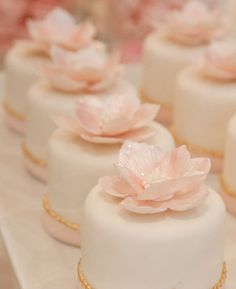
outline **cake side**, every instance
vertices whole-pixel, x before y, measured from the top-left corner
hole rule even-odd
[[[49,145],[49,165],[48,169],[49,177],[47,195],[53,208],[62,215],[74,221],[80,219],[82,207],[85,199],[87,195],[92,188],[96,184],[98,179],[104,175],[115,173],[115,162],[118,157],[119,151],[121,144],[99,144],[86,141],[64,129],[57,129],[50,138]],[[160,146],[161,149],[166,152],[172,150],[175,146],[173,139],[168,130],[161,125],[153,122],[151,125],[156,130],[156,134],[146,140],[147,143]]]
[[[141,216],[130,213],[119,207],[116,199],[108,196],[103,193],[100,187],[96,187],[87,198],[84,209],[82,240],[83,247],[82,252],[82,262],[81,269],[92,287],[97,288],[127,289],[134,288],[142,289],[147,288],[154,289],[158,286],[160,288],[200,289],[213,288],[221,276],[223,261],[225,208],[221,199],[216,193],[212,191],[202,205],[192,211],[179,213],[169,211],[161,215],[150,215]]]
[[[25,122],[27,109],[28,93],[29,88],[38,77],[38,67],[39,65],[48,63],[49,59],[45,56],[41,54],[38,55],[29,53],[26,48],[23,41],[17,44],[10,50],[6,56],[5,62],[6,72],[6,94],[4,99],[5,103],[6,111],[7,116],[19,122]]]
[[[199,73],[197,68],[192,67],[190,68],[186,68],[179,76],[177,80],[174,107],[174,130],[177,138],[188,144],[210,151],[217,156],[223,155],[225,140],[225,134],[227,123],[236,110],[236,103],[235,94],[236,84],[233,82],[220,82],[204,77]]]
[[[177,74],[181,71],[189,61],[201,51],[203,47],[187,46],[179,44],[169,40],[158,34],[158,32],[154,32],[148,36],[144,43],[142,62],[142,77],[141,86],[142,92],[145,97],[151,101],[162,104],[164,106],[170,106],[172,103],[174,92],[174,86]]]

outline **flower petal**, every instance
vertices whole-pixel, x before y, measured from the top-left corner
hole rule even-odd
[[[140,107],[135,113],[133,118],[134,126],[135,128],[139,128],[144,126],[154,120],[160,108],[160,106],[159,105],[151,104],[144,104],[140,106]]]
[[[113,196],[121,198],[126,198],[127,196],[131,196],[134,194],[132,189],[126,181],[120,177],[116,176],[106,176],[99,179],[99,184],[105,192]]]
[[[144,201],[138,201],[134,198],[130,197],[126,198],[120,203],[120,206],[131,212],[139,214],[151,214],[160,213],[165,211],[168,209],[166,205],[166,203],[162,202]]]
[[[193,208],[199,206],[209,193],[209,189],[205,186],[201,186],[201,187],[192,192],[188,194],[182,195],[174,198],[168,202],[168,208],[175,211],[185,211]]]

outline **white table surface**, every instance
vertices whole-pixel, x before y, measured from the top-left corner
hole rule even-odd
[[[76,268],[80,253],[79,249],[67,246],[52,239],[46,234],[41,225],[40,219],[41,211],[41,199],[46,189],[46,187],[30,176],[23,168],[21,150],[22,138],[11,132],[5,127],[2,117],[2,112],[0,109],[0,229],[11,261],[17,278],[19,282],[21,289],[76,289],[78,286],[77,279]],[[228,266],[229,276],[227,285],[227,289],[236,289],[236,219],[232,216],[228,215],[227,219],[226,242],[226,259]],[[218,179],[214,176],[210,176],[208,182],[218,190]]]

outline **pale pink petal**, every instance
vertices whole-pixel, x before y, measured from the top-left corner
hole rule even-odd
[[[52,86],[60,90],[70,92],[76,92],[82,90],[86,88],[86,83],[74,81],[74,80],[70,78],[66,75],[61,74],[53,75],[51,74],[50,76],[48,73],[47,77],[50,82]]]
[[[134,198],[130,197],[126,198],[120,203],[120,206],[131,212],[141,214],[151,214],[160,213],[166,211],[168,208],[165,202],[161,202],[145,201],[138,201]]]
[[[159,105],[149,104],[144,104],[140,106],[140,107],[135,113],[133,118],[134,126],[135,128],[139,128],[144,126],[146,125],[155,119],[160,108],[160,106]]]
[[[149,175],[152,171],[158,164],[163,155],[163,154],[158,146],[150,146],[146,144],[142,143],[135,143],[130,141],[126,141],[123,145],[120,151],[119,158],[117,166],[119,172],[134,189],[136,191],[139,193],[143,192],[145,182]]]
[[[200,205],[207,196],[209,193],[209,189],[205,186],[203,186],[198,189],[188,194],[182,195],[174,198],[168,202],[168,208],[175,211],[184,211],[189,210],[196,207]]]
[[[177,196],[183,195],[192,191],[199,187],[199,186],[206,178],[207,174],[201,173],[198,174],[186,177],[180,177],[176,179],[171,179],[165,178],[167,179],[161,180],[161,179],[155,183],[151,184],[145,188],[145,189],[137,198],[140,200],[154,200],[159,201],[167,199],[172,196],[179,195]]]
[[[195,159],[191,159],[190,164],[191,165],[189,169],[189,174],[192,174],[192,171],[194,174],[199,173],[208,174],[211,168],[211,162],[209,158],[193,158]]]
[[[125,198],[129,196],[132,196],[134,193],[132,189],[126,181],[120,177],[116,176],[106,176],[99,179],[99,184],[104,191],[109,194],[113,196],[121,198]]]
[[[80,135],[81,137],[81,138],[91,143],[102,144],[119,144],[123,143],[123,139],[122,139],[118,137],[110,137],[100,136],[94,135],[85,131]]]
[[[92,99],[85,98],[78,100],[78,103],[76,111],[77,116],[81,126],[89,133],[96,135],[100,135],[102,127],[101,126],[101,122],[100,118],[102,114],[103,116],[103,111],[102,107],[99,107],[95,105],[92,105],[92,103],[88,103],[88,100],[92,101]],[[94,101],[96,101],[95,98]]]
[[[185,145],[183,145],[170,152],[165,155],[165,158],[162,163],[160,167],[160,174],[163,176],[167,176],[170,178],[175,178],[178,176],[182,176],[185,172],[189,170],[191,164],[190,161],[190,154]]]

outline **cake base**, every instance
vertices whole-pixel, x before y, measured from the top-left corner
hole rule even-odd
[[[46,212],[43,212],[42,217],[42,221],[44,228],[49,235],[55,239],[66,244],[78,247],[80,246],[80,232],[78,229],[77,231],[66,227],[65,225],[61,224],[48,215]]]
[[[46,182],[47,180],[47,163],[43,160],[40,159],[33,155],[30,149],[26,143],[23,143],[22,148],[23,155],[24,159],[25,166],[29,173],[37,179],[43,182]]]
[[[30,160],[25,158],[24,156],[24,161],[25,167],[30,174],[31,175],[38,180],[44,183],[48,182],[47,181],[47,168],[45,167],[41,167],[37,165]]]
[[[26,125],[25,116],[21,114],[21,113],[14,110],[10,105],[5,102],[3,103],[3,107],[5,115],[5,121],[8,127],[13,131],[17,133],[22,135],[25,133]]]

